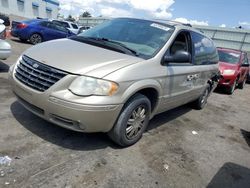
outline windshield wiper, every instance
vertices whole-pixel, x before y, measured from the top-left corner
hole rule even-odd
[[[126,49],[124,50],[129,51],[130,55],[132,52],[132,55],[137,56],[139,56],[139,54],[134,50],[121,43],[116,41],[110,40],[106,38],[90,37],[84,37],[92,40],[100,41],[105,43],[105,42],[113,44],[119,46],[119,48]]]

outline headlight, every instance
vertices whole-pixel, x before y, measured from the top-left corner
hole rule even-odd
[[[235,70],[233,70],[227,69],[229,70],[224,70],[223,73],[223,75],[234,75],[235,74]]]
[[[69,90],[74,94],[82,96],[98,95],[105,96],[110,96],[114,94],[118,89],[118,85],[117,84],[113,82],[95,78],[83,76],[80,76],[74,80],[69,87]]]

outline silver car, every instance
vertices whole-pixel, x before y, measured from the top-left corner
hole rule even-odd
[[[4,24],[3,25],[4,21],[0,19],[0,60],[4,60],[8,58],[11,54],[11,46],[8,42],[4,40],[6,37],[6,28]]]
[[[13,90],[21,104],[35,114],[57,125],[73,130],[83,132],[107,132],[113,141],[122,146],[130,146],[139,140],[146,129],[150,119],[162,112],[191,102],[195,108],[201,109],[205,106],[208,96],[216,86],[218,70],[218,57],[216,48],[211,40],[198,31],[189,26],[171,22],[125,18],[117,18],[90,29],[79,35],[67,39],[55,40],[37,45],[25,51],[10,70],[10,80],[13,86]]]

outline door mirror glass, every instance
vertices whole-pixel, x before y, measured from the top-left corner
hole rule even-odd
[[[173,63],[187,63],[191,62],[191,57],[190,53],[183,50],[181,50],[177,51],[174,55],[168,55],[164,56],[164,63],[168,63],[172,62]]]

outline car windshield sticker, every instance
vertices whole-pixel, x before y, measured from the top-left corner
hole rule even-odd
[[[162,30],[169,31],[170,29],[170,28],[156,23],[153,23],[149,26],[154,27]]]
[[[230,55],[235,57],[237,58],[241,55],[239,54],[233,53],[229,53]]]

